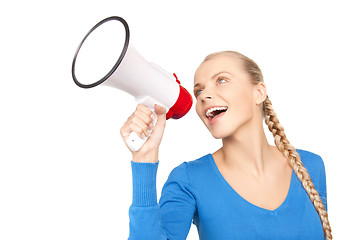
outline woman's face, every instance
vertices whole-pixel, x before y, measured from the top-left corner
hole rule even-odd
[[[194,95],[196,99],[196,111],[200,118],[211,133],[214,138],[224,138],[235,134],[238,129],[244,126],[252,120],[255,112],[258,111],[255,101],[256,90],[255,86],[251,84],[248,74],[243,71],[241,64],[234,56],[221,55],[204,62],[200,65],[195,74],[194,83]],[[217,111],[212,111],[215,107],[219,107]]]

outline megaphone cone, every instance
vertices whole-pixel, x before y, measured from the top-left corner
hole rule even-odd
[[[96,24],[86,35],[80,44],[75,54],[72,65],[72,76],[74,81],[79,87],[86,88],[91,88],[100,85],[104,85],[119,89],[126,92],[135,97],[135,101],[139,104],[143,104],[154,112],[154,104],[165,106],[167,110],[166,118],[178,119],[184,116],[190,109],[192,105],[192,98],[190,94],[180,83],[175,74],[170,74],[155,64],[149,62],[142,57],[130,43],[130,33],[128,25],[124,19],[118,16],[114,16],[105,19]],[[134,151],[138,151],[147,139],[142,139],[132,132],[126,144]]]

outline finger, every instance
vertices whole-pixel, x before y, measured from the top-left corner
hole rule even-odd
[[[137,126],[141,128],[142,131],[147,137],[150,133],[150,129],[151,129],[150,125],[148,125],[140,118],[136,117],[135,116],[130,124],[131,125],[133,123],[137,125]]]
[[[166,114],[166,107],[155,104],[154,107],[155,111],[157,115],[161,115]]]
[[[146,137],[144,131],[142,127],[137,124],[133,122],[130,124],[129,125],[130,133],[133,132],[135,132],[140,138],[144,138]]]
[[[136,119],[140,120],[146,124],[148,126],[153,122],[153,118],[149,115],[141,110],[136,110],[133,115],[132,118],[132,119]],[[154,114],[153,113],[150,109],[150,114]]]
[[[139,136],[142,136],[142,133],[147,136],[149,133],[147,131],[153,128],[153,124],[151,121],[150,125],[147,125],[142,119],[138,117],[133,114],[132,116],[128,118],[128,119],[123,125],[120,130],[120,133],[123,138],[127,139],[132,131],[136,132]]]
[[[136,130],[138,135],[141,135],[142,132],[141,127],[136,127],[136,124],[134,124],[131,122],[125,122],[123,126],[120,129],[120,133],[124,140],[128,138],[129,137],[131,132],[135,130],[134,129]]]
[[[152,113],[153,115],[153,113],[149,108],[142,104],[138,104],[136,110],[138,110],[144,112],[146,115],[151,116]]]
[[[147,131],[150,130],[154,127],[153,120],[155,118],[156,118],[154,114],[149,108],[142,104],[138,104],[135,111],[127,120],[123,125],[120,130],[120,134],[121,134],[123,138],[128,138],[130,134],[132,131],[136,132],[139,136],[143,136],[145,135],[147,136],[151,133]]]
[[[154,107],[154,109],[157,115],[157,121],[155,126],[150,137],[159,138],[161,139],[161,137],[163,134],[164,129],[166,122],[166,108],[162,106],[155,104]]]

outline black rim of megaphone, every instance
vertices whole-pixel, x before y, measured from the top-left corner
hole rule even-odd
[[[129,27],[127,23],[123,18],[117,16],[114,16],[104,19],[95,25],[86,35],[81,42],[75,54],[72,65],[72,76],[75,83],[80,87],[85,88],[89,88],[94,87],[102,83],[110,77],[118,67],[123,59],[127,50],[129,43],[130,34]],[[121,53],[117,61],[113,67],[104,77],[97,81],[93,83],[89,84],[83,84],[78,81],[75,74],[75,66],[77,57],[80,50],[83,44],[89,35],[102,24],[112,20],[116,20],[120,21],[123,25],[125,29],[126,34],[125,41],[122,52]]]

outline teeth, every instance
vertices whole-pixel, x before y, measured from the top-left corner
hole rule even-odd
[[[214,108],[210,108],[206,113],[206,116],[209,117],[214,117],[214,111],[219,110],[226,110],[229,108],[225,107],[212,107]]]

